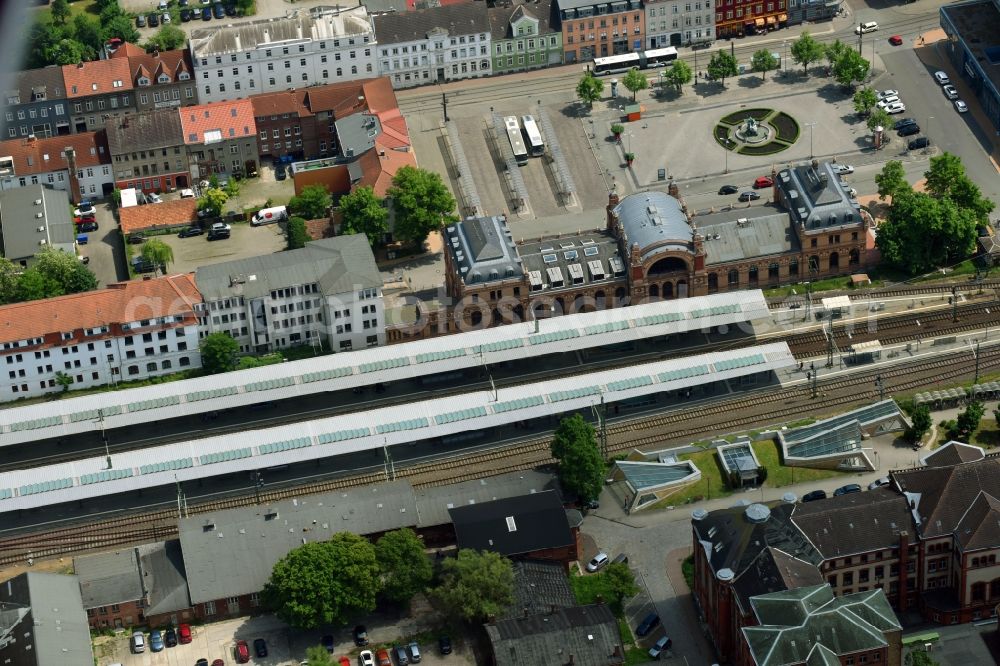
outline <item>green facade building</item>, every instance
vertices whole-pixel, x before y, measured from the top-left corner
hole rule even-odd
[[[522,4],[510,3],[506,6],[497,6],[489,9],[492,43],[493,74],[499,74],[536,69],[562,64],[562,36],[560,31],[552,28],[552,0],[540,0]]]

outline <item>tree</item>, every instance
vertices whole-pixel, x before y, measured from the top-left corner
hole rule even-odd
[[[103,44],[101,39],[100,28],[96,21],[90,18],[85,14],[77,14],[73,19],[72,27],[73,27],[74,38],[81,44],[87,47],[88,55],[91,59],[96,58],[98,51],[102,48]]]
[[[58,282],[39,270],[35,265],[23,272],[18,282],[15,299],[18,303],[49,298],[65,294]]]
[[[134,28],[133,22],[129,16],[122,14],[119,9],[119,13],[114,13],[109,17],[105,17],[104,12],[101,15],[101,24],[103,27],[103,41],[105,42],[112,38],[117,38],[123,40],[124,42],[137,43],[140,38],[138,31]]]
[[[852,49],[838,39],[824,47],[824,55],[830,66],[832,68],[835,63],[840,60],[844,53]]]
[[[56,250],[50,247],[35,255],[35,262],[30,270],[36,270],[58,285],[59,294],[70,294],[93,290],[97,287],[97,280],[93,272],[78,259],[76,255],[60,250]]]
[[[433,577],[433,567],[425,552],[424,545],[419,536],[410,528],[403,528],[385,533],[375,544],[375,552],[381,575],[382,594],[393,603],[401,605],[407,604],[415,594],[425,589]]]
[[[930,167],[925,173],[927,191],[937,198],[949,197],[959,208],[971,211],[979,222],[984,223],[988,221],[988,215],[994,208],[993,202],[983,197],[979,188],[967,175],[960,158],[945,151],[942,155],[931,158]]]
[[[306,662],[307,666],[333,666],[334,663],[331,656],[322,645],[307,648],[306,653]]]
[[[458,220],[453,212],[456,207],[455,199],[446,187],[439,174],[411,166],[404,166],[398,170],[393,179],[393,184],[386,195],[391,199],[394,215],[394,235],[400,239],[416,244],[421,244],[431,232],[441,228],[444,223]]]
[[[16,301],[18,285],[22,271],[21,267],[15,264],[6,258],[0,257],[0,305],[12,303]]]
[[[915,648],[908,652],[905,659],[906,666],[939,666],[939,662],[935,660],[924,650]]]
[[[911,190],[910,186],[907,181],[902,161],[890,160],[885,165],[880,173],[875,176],[875,182],[878,187],[878,192],[880,200],[884,201],[887,197],[894,198],[898,193]]]
[[[983,402],[977,401],[973,401],[967,404],[966,409],[959,413],[956,420],[956,426],[957,434],[967,441],[979,426],[980,422],[985,410]]]
[[[846,49],[836,60],[832,66],[832,72],[836,81],[845,87],[853,87],[855,83],[863,81],[868,75],[870,68],[870,62],[852,49]]]
[[[342,234],[363,234],[367,236],[369,243],[373,247],[382,240],[388,228],[388,211],[383,200],[377,196],[371,186],[363,186],[340,198],[339,207],[342,214]]]
[[[50,58],[51,51],[63,36],[65,32],[61,27],[46,21],[36,21],[30,28],[27,42],[30,46],[27,63],[27,67],[34,68],[44,67],[53,63]]]
[[[616,606],[620,608],[624,599],[631,597],[638,593],[639,589],[635,582],[634,575],[626,563],[610,563],[604,570],[602,574],[607,580],[608,587],[611,591],[614,598],[608,601],[613,602]]]
[[[559,461],[558,469],[559,477],[564,489],[570,493],[575,494],[583,501],[595,500],[600,493],[604,478],[604,460],[598,448],[594,428],[577,413],[573,416],[563,419],[555,432],[550,446],[553,457]]]
[[[736,76],[738,72],[737,62],[734,56],[728,52],[720,50],[712,56],[708,65],[707,70],[709,77],[713,80],[720,80],[724,86],[726,77]]]
[[[378,569],[373,545],[363,537],[347,532],[338,532],[328,541],[307,543],[294,549],[275,564],[270,578],[263,590],[262,598],[266,606],[275,612],[280,619],[296,629],[309,630],[332,624],[345,624],[351,617],[374,610],[378,591]]]
[[[161,27],[154,36],[150,38],[149,44],[157,48],[162,51],[173,50],[181,47],[185,44],[187,37],[185,33],[179,28],[171,24],[168,24]]]
[[[920,274],[966,258],[975,246],[976,230],[976,218],[971,212],[959,208],[948,198],[937,199],[928,194],[909,191],[896,192],[886,221],[880,226],[876,241],[883,258],[888,262],[913,274]]]
[[[497,553],[489,551],[480,552],[468,549],[459,550],[456,558],[447,559],[443,562],[440,585],[430,591],[430,595],[450,617],[471,622],[482,621],[488,616],[501,614],[513,601],[513,569],[510,561]]]
[[[792,54],[793,60],[797,63],[802,65],[804,69],[804,74],[808,75],[808,66],[814,62],[818,62],[823,57],[825,49],[823,45],[817,41],[806,31],[801,34],[800,38],[793,42],[790,48]]]
[[[876,105],[878,101],[876,93],[874,89],[870,87],[863,87],[855,92],[853,99],[853,104],[855,112],[861,116],[867,116]]]
[[[777,69],[780,63],[776,57],[767,49],[759,49],[753,55],[751,59],[751,66],[753,71],[762,73],[762,81],[766,79],[766,72]]]
[[[911,426],[907,433],[907,438],[912,442],[918,442],[930,428],[932,424],[932,419],[929,407],[925,404],[916,407],[911,416]]]
[[[83,49],[81,44],[72,39],[64,38],[54,45],[50,51],[48,60],[53,64],[58,65],[70,65],[82,62],[83,56]]]
[[[218,332],[207,335],[199,344],[203,369],[210,374],[216,374],[230,371],[236,368],[237,360],[237,354],[239,350],[239,345],[227,332]]]
[[[202,196],[198,199],[197,206],[198,210],[205,211],[209,217],[216,217],[220,216],[224,205],[228,199],[228,196],[224,190],[211,186],[204,190]]]
[[[683,86],[691,82],[693,78],[693,73],[691,68],[684,60],[675,60],[670,67],[666,71],[665,81],[670,85],[674,86],[679,93],[683,93]]]
[[[884,129],[891,125],[891,117],[885,109],[877,107],[875,107],[870,113],[866,122],[866,126],[871,132],[875,132],[880,126]]]
[[[306,222],[302,217],[294,216],[288,220],[286,231],[286,250],[292,250],[299,249],[304,247],[306,242],[310,241],[311,239],[306,228]]]
[[[153,238],[144,243],[141,252],[141,256],[158,270],[165,267],[166,265],[174,262],[174,257],[172,249],[168,244],[159,239]]]
[[[323,218],[328,216],[328,211],[332,203],[332,197],[325,187],[321,185],[311,185],[305,187],[300,194],[291,198],[288,203],[288,211],[307,220]]]
[[[603,94],[604,86],[604,81],[588,71],[583,76],[577,85],[576,90],[577,95],[580,100],[588,104],[592,110],[595,101],[600,100]]]
[[[234,198],[239,195],[241,187],[238,179],[234,177],[228,180],[223,190],[225,191],[227,195],[230,199]]]
[[[648,79],[639,69],[630,69],[625,75],[622,80],[624,87],[633,93],[633,101],[636,101],[636,95],[639,90],[644,90],[648,88]]]
[[[69,18],[71,11],[67,0],[52,0],[50,7],[51,15],[54,22],[59,25],[65,25],[68,18]]]
[[[72,376],[60,371],[55,373],[54,379],[55,383],[61,387],[61,392],[64,393],[68,392],[70,386],[74,383],[74,379]]]

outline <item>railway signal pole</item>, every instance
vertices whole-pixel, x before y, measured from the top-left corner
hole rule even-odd
[[[813,362],[810,362],[810,369],[807,373],[807,380],[811,380],[811,396],[814,400],[817,396],[817,379],[818,373]]]
[[[253,471],[253,477],[255,497],[255,503],[260,505],[260,492],[264,484],[261,472],[258,470]]]
[[[598,422],[599,431],[598,429],[599,444],[602,456],[606,461],[608,458],[608,450],[606,424],[607,407],[605,401],[604,395],[602,394],[599,408],[592,406],[591,408]]]
[[[881,375],[877,375],[875,380],[875,384],[879,392],[880,400],[884,400],[885,396],[885,392],[883,379]]]
[[[958,322],[957,311],[957,306],[958,302],[957,297],[957,287],[953,286],[952,289],[952,299],[951,297],[952,305],[952,314],[954,322]]]
[[[103,409],[97,409],[97,421],[99,424],[101,431],[101,437],[105,448],[107,469],[110,470],[113,468],[106,431],[104,425],[104,416]]]

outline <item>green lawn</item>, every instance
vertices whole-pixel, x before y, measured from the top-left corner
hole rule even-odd
[[[71,1],[69,2],[70,14],[67,20],[67,24],[72,23],[76,15],[81,14],[89,15],[92,19],[99,16],[99,12],[95,0],[83,0]],[[37,20],[41,21],[52,22],[51,10],[50,6],[46,5],[38,8]]]
[[[718,460],[714,448],[701,452],[682,455],[678,457],[683,460],[689,460],[695,464],[701,472],[702,476],[698,482],[685,488],[681,492],[666,499],[653,507],[656,508],[683,504],[688,502],[723,497],[731,495],[732,491],[725,486]]]
[[[778,488],[798,483],[814,481],[843,475],[844,472],[829,470],[795,467],[787,467],[780,464],[780,455],[779,446],[775,441],[763,440],[752,444],[755,453],[761,464],[768,469],[768,476],[765,484],[767,487]]]
[[[609,604],[615,616],[621,616],[622,612],[620,605],[616,600],[616,593],[607,576],[602,573],[584,575],[577,569],[573,569],[570,578],[570,583],[578,604],[585,605],[596,603],[599,597]]]
[[[682,573],[690,591],[693,590],[695,570],[694,570],[693,555],[689,555],[682,563]]]

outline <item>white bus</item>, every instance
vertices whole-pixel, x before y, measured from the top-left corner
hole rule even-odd
[[[593,68],[594,73],[599,75],[622,72],[626,72],[630,70],[641,66],[640,57],[639,53],[627,53],[625,54],[616,55],[605,57],[595,58]]]
[[[679,55],[675,47],[671,47],[660,48],[648,50],[643,53],[643,68],[652,68],[675,61]]]
[[[510,116],[504,118],[507,135],[517,164],[520,166],[526,165],[528,160],[528,154],[522,139],[519,122],[516,116]]]
[[[526,115],[522,117],[522,123],[523,131],[528,143],[528,148],[531,155],[537,157],[543,156],[545,148],[541,133],[534,118],[530,115]]]

